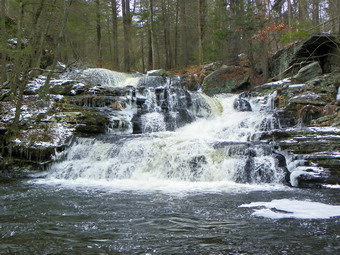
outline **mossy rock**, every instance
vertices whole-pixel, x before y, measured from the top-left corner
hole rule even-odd
[[[204,78],[203,83],[203,90],[206,94],[210,96],[221,93],[231,93],[243,90],[249,88],[250,84],[250,72],[249,68],[242,67],[236,66],[224,66]]]

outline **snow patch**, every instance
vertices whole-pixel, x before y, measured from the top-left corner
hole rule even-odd
[[[289,85],[288,88],[301,88],[305,87],[305,84],[295,84],[293,85]]]
[[[291,82],[291,80],[287,78],[285,79],[269,83],[266,83],[261,86],[280,86]]]
[[[279,200],[273,200],[270,202],[253,202],[249,204],[243,204],[238,207],[247,208],[261,208],[259,209],[255,209],[251,216],[270,218],[275,219],[291,218],[298,219],[327,219],[340,216],[340,206],[336,205],[330,205],[317,202],[306,201],[286,199]]]
[[[316,99],[320,98],[320,96],[312,92],[307,92],[301,95],[296,96],[292,98],[293,100],[296,99]]]

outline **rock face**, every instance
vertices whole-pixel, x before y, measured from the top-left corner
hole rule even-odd
[[[222,66],[221,68],[213,72],[204,78],[203,83],[203,91],[208,95],[212,95],[220,93],[230,93],[243,90],[249,89],[250,85],[250,69],[248,68],[237,66]]]
[[[253,93],[264,95],[274,92],[276,113],[279,124],[279,128],[264,135],[263,139],[273,140],[288,156],[291,174],[290,181],[293,186],[306,187],[322,187],[326,184],[340,184],[340,98],[339,94],[340,82],[340,72],[338,72],[339,60],[339,52],[334,52],[334,47],[339,45],[335,38],[322,36],[313,36],[306,41],[292,46],[274,56],[272,62],[277,61],[278,65],[272,69],[273,76],[290,77],[283,80],[265,84],[254,88]],[[305,59],[309,53],[309,59],[317,60],[306,64]]]

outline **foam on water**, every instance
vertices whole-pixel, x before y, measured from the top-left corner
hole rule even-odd
[[[332,217],[340,217],[340,206],[334,205],[330,205],[317,202],[286,199],[282,199],[280,200],[273,200],[270,202],[253,202],[249,204],[243,204],[238,207],[253,208],[261,208],[259,209],[255,209],[252,214],[253,216],[269,218],[274,219],[293,218],[298,219],[328,219]]]
[[[154,191],[175,195],[187,195],[193,193],[208,193],[212,194],[231,193],[246,193],[256,191],[279,191],[290,190],[290,188],[286,186],[278,184],[242,184],[231,181],[201,182],[192,182],[173,180],[158,180],[160,179],[150,177],[143,180],[123,179],[118,179],[113,182],[105,180],[94,180],[90,182],[87,178],[80,178],[73,180],[69,180],[53,178],[45,179],[37,179],[29,182],[37,184],[59,186],[72,189],[97,189],[104,190],[108,192],[134,192],[143,193],[156,192]]]

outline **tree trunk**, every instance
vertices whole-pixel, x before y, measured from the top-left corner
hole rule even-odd
[[[97,66],[102,67],[102,61],[103,63],[102,54],[102,44],[101,23],[100,4],[100,0],[96,0],[95,2],[96,6],[96,31],[97,55]]]
[[[131,70],[131,27],[132,19],[130,9],[130,0],[123,0],[121,1],[122,5],[123,24],[124,36],[124,71],[130,72]]]
[[[5,30],[6,28],[6,0],[0,0],[0,29],[1,34],[0,41],[0,45],[5,48],[6,46],[5,40],[6,42],[5,33],[3,32],[1,32],[1,30]],[[1,71],[0,82],[0,89],[7,80],[7,69],[6,67],[7,63],[6,58],[6,54],[5,50],[2,50],[1,55],[1,60],[0,64],[1,66],[0,73]],[[2,37],[3,35],[4,37],[4,38]]]
[[[203,45],[205,33],[206,19],[207,5],[206,0],[199,0],[198,17],[198,50],[199,54],[198,59],[199,65],[202,65],[204,60],[203,51]]]
[[[145,42],[144,44],[144,33],[142,29],[140,32],[141,48],[141,54],[142,58],[141,56],[142,66],[142,71],[143,73],[147,70],[144,69],[146,69],[145,65],[144,46]]]
[[[155,30],[154,23],[154,10],[153,0],[149,0],[149,23],[150,39],[151,45],[150,43],[150,48],[152,56],[151,58],[152,60],[152,64],[151,69],[153,69],[157,68],[156,46]]]
[[[183,66],[187,66],[189,62],[188,42],[188,38],[187,35],[188,31],[187,26],[187,18],[186,5],[186,1],[180,1],[179,5],[180,25],[180,45],[181,53],[180,51],[181,57],[180,65]]]
[[[313,25],[316,26],[320,24],[320,15],[319,11],[320,5],[319,7],[320,3],[320,0],[313,0],[313,8],[312,15]],[[318,28],[317,32],[318,32],[321,30]],[[324,30],[323,32],[325,32]]]
[[[178,33],[179,17],[179,1],[177,0],[176,2],[175,25],[175,37],[174,42],[175,40],[174,47],[174,64],[177,68],[178,64]]]
[[[153,57],[153,52],[152,41],[152,37],[151,30],[149,22],[148,22],[147,26],[148,28],[147,32],[149,33],[147,33],[148,39],[148,59],[147,63],[148,61],[147,68],[148,70],[152,70],[153,68],[153,62],[154,64]]]
[[[118,51],[119,53],[118,38],[118,21],[117,14],[118,16],[117,1],[115,0],[111,0],[112,21],[112,33],[113,51],[113,67],[114,69],[119,70],[119,56]]]
[[[166,0],[162,0],[162,6],[163,24],[164,41],[165,57],[165,68],[168,69],[166,70],[171,69],[171,63],[172,59],[170,40],[170,31],[169,24],[168,13],[169,9],[167,5]]]
[[[299,20],[300,24],[305,22],[307,20],[308,14],[308,7],[306,1],[302,0],[301,1],[297,1],[298,3],[298,8]]]

